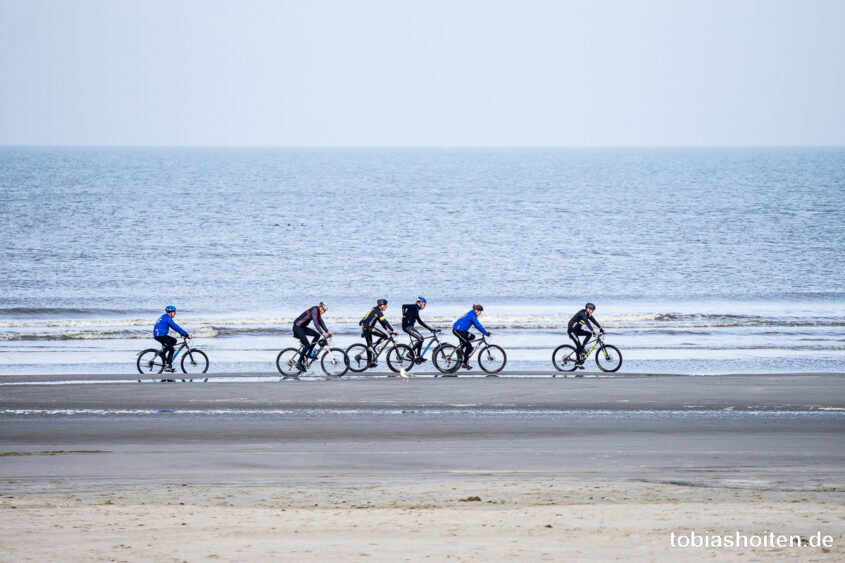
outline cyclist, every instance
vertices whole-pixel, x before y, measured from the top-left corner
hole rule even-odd
[[[366,315],[358,322],[362,329],[362,337],[366,340],[369,358],[369,367],[373,368],[377,366],[375,350],[387,337],[385,333],[375,327],[377,320],[390,334],[399,335],[398,331],[395,331],[387,320],[384,315],[384,311],[387,307],[388,301],[385,299],[378,299],[376,307],[370,309]],[[380,337],[374,346],[372,340],[374,335]]]
[[[165,363],[164,370],[170,372],[174,372],[172,365],[172,359],[175,352],[175,346],[177,339],[168,335],[170,328],[174,329],[178,333],[187,338],[192,337],[172,320],[175,316],[176,310],[175,306],[170,305],[165,308],[165,313],[157,321],[154,326],[154,339],[162,345],[165,353]]]
[[[293,332],[295,337],[299,339],[302,344],[302,352],[297,362],[296,367],[301,371],[306,371],[304,364],[304,360],[311,351],[320,338],[327,338],[333,334],[327,328],[321,316],[327,311],[327,306],[323,301],[318,304],[312,307],[303,312],[293,323]],[[313,321],[314,327],[318,327],[322,329],[322,335],[307,325]],[[313,336],[313,341],[309,344],[308,336]]]
[[[427,301],[424,297],[418,297],[415,304],[406,304],[402,306],[402,328],[411,338],[413,342],[412,347],[415,364],[420,364],[426,361],[421,355],[422,354],[423,336],[414,328],[417,322],[432,333],[439,332],[437,329],[433,329],[426,324],[419,316],[420,311],[426,307]]]
[[[603,334],[604,330],[596,319],[592,316],[596,306],[592,303],[588,302],[583,309],[577,312],[570,320],[568,324],[568,335],[576,344],[576,350],[578,357],[576,364],[578,369],[583,369],[584,357],[586,350],[586,345],[590,340],[591,336],[596,337],[596,333],[591,323],[594,323]],[[586,336],[586,339],[581,343],[579,336]],[[584,330],[581,325],[585,325],[591,332]]]
[[[458,337],[462,354],[463,361],[461,367],[464,369],[471,369],[468,362],[472,347],[471,341],[475,339],[475,335],[470,333],[469,329],[473,326],[487,337],[492,334],[484,328],[479,321],[478,317],[483,311],[483,306],[474,304],[471,310],[453,324],[453,333]]]

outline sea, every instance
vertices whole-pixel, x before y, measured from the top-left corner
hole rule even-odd
[[[151,327],[167,305],[177,306],[176,322],[195,336],[192,344],[208,353],[211,373],[273,373],[277,351],[296,344],[291,331],[293,318],[322,300],[328,304],[325,320],[342,348],[361,340],[357,322],[381,297],[388,300],[387,318],[398,330],[402,306],[423,295],[429,302],[421,317],[429,324],[446,330],[475,303],[485,306],[481,321],[508,354],[506,373],[553,372],[552,351],[567,342],[566,322],[589,301],[597,305],[595,316],[624,357],[619,374],[845,373],[845,148],[478,148],[184,148],[0,147],[0,377],[23,374],[132,374],[138,351],[155,346]]]

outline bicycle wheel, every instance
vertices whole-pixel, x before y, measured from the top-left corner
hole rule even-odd
[[[349,370],[349,361],[346,352],[340,348],[329,348],[323,354],[321,360],[321,366],[325,374],[329,377],[341,377]]]
[[[397,344],[388,351],[387,358],[387,364],[392,371],[399,373],[401,369],[410,370],[413,365],[411,350],[409,346],[402,344]]]
[[[489,374],[494,374],[498,373],[505,367],[507,359],[505,351],[499,345],[489,345],[480,349],[477,358],[478,363],[482,370]]]
[[[358,373],[365,371],[369,365],[367,347],[363,344],[358,343],[350,346],[346,350],[346,354],[348,358],[349,370]]]
[[[209,361],[205,353],[197,349],[193,349],[182,357],[181,366],[183,373],[206,373],[209,366]]]
[[[291,377],[296,378],[301,372],[296,366],[300,354],[298,349],[292,348],[286,348],[279,353],[276,359],[276,366],[279,372],[286,378]]]
[[[596,356],[596,363],[601,370],[605,372],[616,372],[621,367],[622,361],[622,355],[618,348],[612,345],[605,345],[598,349]]]
[[[160,354],[161,351],[156,349],[147,349],[139,354],[136,364],[140,374],[157,373],[162,373],[164,366],[164,362],[163,358]]]
[[[562,345],[554,350],[552,358],[554,367],[559,371],[563,371],[570,372],[576,370],[577,356],[575,348],[569,345]]]
[[[459,351],[454,345],[448,344],[443,344],[433,351],[433,361],[436,368],[443,374],[453,374],[460,368],[460,355]]]

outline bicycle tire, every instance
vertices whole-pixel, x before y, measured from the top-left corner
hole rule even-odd
[[[181,364],[182,373],[206,373],[209,366],[209,361],[207,355],[202,351],[195,349],[191,349],[191,351],[187,353],[182,357]]]
[[[387,363],[389,368],[394,372],[399,373],[401,369],[410,370],[413,366],[413,360],[411,360],[411,354],[410,347],[404,344],[397,344],[391,348],[387,355]]]
[[[612,345],[604,345],[599,348],[596,354],[596,364],[598,365],[599,369],[605,372],[615,372],[622,366],[622,355],[618,348]]]
[[[341,348],[334,347],[326,350],[321,357],[321,366],[324,373],[329,377],[340,377],[346,374],[349,369],[349,360],[347,356],[346,351]]]
[[[452,344],[443,344],[434,350],[433,355],[433,361],[436,369],[445,375],[453,374],[460,368],[460,354],[458,349]]]
[[[348,360],[349,370],[358,373],[365,371],[369,366],[369,355],[366,345],[359,343],[357,343],[350,346],[346,349],[346,353]]]
[[[146,349],[139,354],[136,362],[136,366],[140,374],[162,373],[164,366],[164,362],[163,358],[160,354],[161,350],[157,349]]]
[[[278,355],[276,359],[276,366],[278,371],[286,378],[297,378],[300,373],[302,373],[296,366],[300,353],[298,349],[292,348],[284,348]]]
[[[477,361],[482,370],[489,374],[497,374],[505,367],[507,360],[507,356],[503,348],[497,345],[487,345],[480,349],[477,357]]]
[[[554,366],[558,371],[567,372],[575,371],[577,367],[577,353],[574,347],[569,345],[561,345],[554,350],[552,357],[552,361]]]

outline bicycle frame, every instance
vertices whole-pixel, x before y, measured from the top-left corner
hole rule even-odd
[[[187,348],[188,352],[192,351],[191,350],[187,338],[183,337],[181,343],[174,353],[173,357],[171,361],[171,364],[175,362],[177,358],[182,351]],[[166,360],[165,349],[162,347],[158,354],[162,356],[162,361]]]
[[[441,344],[436,332],[433,332],[427,336],[423,337],[423,344],[425,345],[421,352],[420,357],[425,357],[426,352],[430,349],[435,342],[439,345]],[[409,346],[413,351],[414,347],[415,341],[409,334]],[[429,343],[426,346],[426,341]]]
[[[305,366],[309,366],[320,357],[321,353],[329,344],[329,340],[331,336],[325,338],[321,337],[314,345],[314,350],[313,355],[309,354],[304,357]],[[298,351],[301,358],[306,348],[311,348],[310,343],[307,347],[302,345],[300,346]]]
[[[593,340],[591,345],[589,349],[585,351],[584,358],[585,361],[595,349],[599,346],[604,345],[603,338],[603,334],[599,333]]]
[[[472,358],[476,351],[480,349],[484,345],[490,344],[487,341],[487,336],[482,334],[480,339],[477,340],[477,342],[472,349],[468,357],[463,359],[464,363],[468,362],[469,359]],[[459,343],[457,350],[460,351],[463,343]]]

